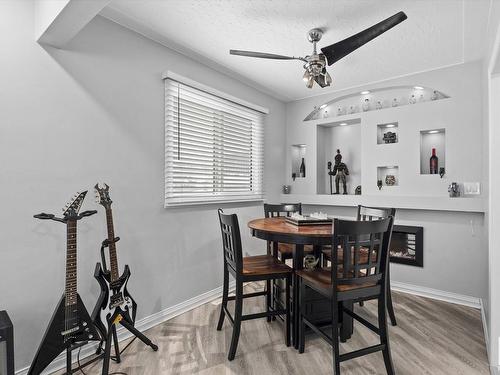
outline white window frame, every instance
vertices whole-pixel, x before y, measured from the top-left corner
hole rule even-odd
[[[256,171],[259,176],[257,183],[258,188],[254,191],[250,190],[241,194],[217,192],[212,194],[199,194],[193,192],[193,195],[175,196],[175,185],[172,181],[175,177],[175,171],[173,170],[175,162],[171,152],[171,148],[172,140],[168,138],[172,133],[172,125],[171,115],[169,121],[169,101],[173,97],[169,96],[167,79],[178,82],[178,83],[214,96],[219,100],[221,99],[257,112],[264,115],[269,113],[268,109],[240,99],[187,78],[170,71],[166,71],[163,75],[165,82],[165,153],[164,208],[171,207],[189,205],[197,205],[223,203],[234,202],[257,201],[262,201],[264,196],[263,185],[263,148],[264,144],[263,135],[264,119],[255,125],[262,135],[256,151],[252,148],[252,158],[255,152],[259,153],[255,156],[260,160],[261,165],[260,169],[256,166]]]

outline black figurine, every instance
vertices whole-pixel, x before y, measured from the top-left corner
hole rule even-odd
[[[343,189],[343,194],[347,194],[347,187],[346,182],[348,174],[349,176],[349,171],[345,163],[342,162],[342,156],[339,149],[337,149],[337,154],[335,157],[335,163],[332,171],[331,167],[331,163],[329,161],[328,166],[329,171],[328,173],[330,176],[330,189],[332,194],[332,186],[331,182],[332,176],[335,176],[335,185],[336,191],[334,194],[340,194],[339,189],[339,185],[342,181]]]

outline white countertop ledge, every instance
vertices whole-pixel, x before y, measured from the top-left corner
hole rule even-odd
[[[336,195],[302,194],[281,194],[280,198],[282,203],[301,203],[305,205],[319,205],[332,206],[353,207],[359,205],[382,207],[392,207],[401,209],[443,211],[468,212],[477,212],[484,213],[486,204],[484,197],[470,197],[450,198],[446,196],[431,196],[427,197],[423,196],[396,196],[382,195],[378,196],[352,195]]]

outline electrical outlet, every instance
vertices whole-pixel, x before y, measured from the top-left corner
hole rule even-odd
[[[478,182],[464,182],[463,185],[463,194],[466,195],[480,195],[480,183]]]

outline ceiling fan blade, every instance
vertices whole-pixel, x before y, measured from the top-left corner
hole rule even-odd
[[[326,47],[320,49],[326,57],[329,65],[331,65],[349,54],[365,44],[375,38],[407,19],[407,15],[402,11],[380,22],[375,25],[360,32],[350,37]]]
[[[249,57],[262,58],[270,59],[289,60],[299,60],[306,61],[306,59],[301,57],[288,56],[273,54],[257,52],[252,51],[234,50],[230,50],[230,54],[232,55],[236,55]]]

